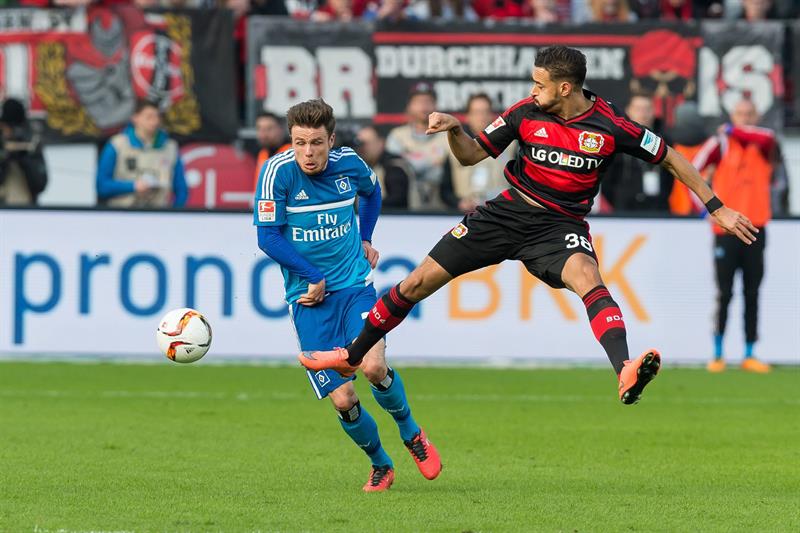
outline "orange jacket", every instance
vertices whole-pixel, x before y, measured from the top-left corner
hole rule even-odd
[[[258,152],[256,167],[255,166],[254,183],[253,187],[255,191],[256,186],[257,187],[260,174],[262,168],[265,162],[272,156],[285,151],[291,148],[291,145],[287,143],[278,148],[274,153],[270,153],[267,148],[263,148]]]
[[[677,215],[688,215],[699,214],[700,210],[697,206],[697,202],[693,200],[693,193],[681,182],[676,179],[674,182],[673,187],[668,200],[670,208],[670,212]],[[672,147],[689,161],[693,161],[703,145],[690,146],[676,144]]]
[[[772,156],[775,145],[775,138],[772,132],[763,128],[747,127],[732,128],[724,137],[709,139],[695,158],[696,167],[701,170],[712,164],[718,164],[712,179],[712,188],[725,205],[744,214],[758,227],[764,227],[771,218],[770,188],[773,174]],[[725,232],[715,225],[714,230],[718,235]]]

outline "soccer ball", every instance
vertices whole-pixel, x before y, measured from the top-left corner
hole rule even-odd
[[[182,308],[172,310],[165,314],[159,323],[156,334],[158,346],[168,359],[182,363],[190,363],[198,360],[204,356],[209,349],[212,337],[212,330],[205,317],[196,310],[189,308]]]

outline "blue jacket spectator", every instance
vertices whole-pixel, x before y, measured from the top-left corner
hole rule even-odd
[[[188,192],[183,165],[180,159],[176,141],[170,139],[165,131],[160,129],[160,115],[157,106],[151,102],[141,101],[137,105],[130,124],[121,132],[110,139],[101,153],[96,180],[97,196],[101,203],[116,207],[182,207],[186,203]]]

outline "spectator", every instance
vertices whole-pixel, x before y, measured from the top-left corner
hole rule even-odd
[[[724,371],[723,342],[734,277],[737,270],[742,270],[745,313],[745,351],[741,369],[760,373],[769,372],[770,366],[754,358],[754,345],[757,340],[758,306],[759,288],[764,272],[765,227],[772,216],[770,187],[773,179],[777,140],[773,130],[756,127],[759,118],[754,104],[748,100],[740,100],[730,115],[731,123],[722,125],[717,134],[706,142],[692,163],[700,170],[711,168],[713,173],[711,184],[718,197],[729,207],[741,211],[759,230],[756,241],[747,246],[734,235],[723,234],[715,229],[715,262],[718,291],[717,306],[717,317],[714,341],[715,348],[714,359],[707,365],[710,372]]]
[[[547,24],[561,22],[565,20],[561,17],[556,0],[528,0],[523,9],[523,16],[537,22]]]
[[[670,137],[673,143],[672,147],[689,161],[693,161],[695,157],[708,137],[706,129],[706,121],[700,116],[696,102],[686,102],[675,108],[675,124],[670,133]],[[682,183],[674,180],[669,199],[670,212],[674,214],[686,216],[700,214],[704,208],[696,199],[689,189]]]
[[[38,195],[46,188],[48,176],[38,136],[33,133],[24,105],[18,100],[10,98],[3,102],[0,120],[0,205],[35,205]]]
[[[636,20],[636,15],[631,11],[627,0],[590,0],[591,22],[602,22],[606,23],[615,22],[632,22]]]
[[[365,20],[399,21],[405,19],[406,15],[404,10],[405,6],[405,0],[373,0],[368,2],[362,17]]]
[[[260,148],[257,157],[257,162],[255,170],[255,179],[257,183],[262,166],[269,158],[278,153],[291,148],[281,119],[276,115],[270,112],[263,111],[258,114],[255,121],[256,139]]]
[[[532,18],[543,23],[556,22],[569,22],[572,8],[570,0],[473,0],[472,6],[480,18],[500,19],[511,18]]]
[[[121,207],[167,207],[170,203],[174,207],[180,207],[185,204],[188,194],[183,165],[179,156],[177,143],[168,137],[167,133],[159,127],[161,119],[158,107],[152,102],[141,100],[137,103],[130,123],[122,132],[111,137],[101,153],[96,181],[98,199],[110,206]]]
[[[495,19],[518,18],[523,17],[523,0],[474,0],[473,5],[477,15],[481,18]]]
[[[693,8],[693,2],[690,0],[661,0],[660,4],[661,18],[663,20],[676,21],[688,21],[693,19],[695,15]]]
[[[504,171],[505,165],[512,157],[516,149],[516,142],[496,159],[489,157],[475,165],[467,167],[462,166],[451,153],[450,158],[450,163],[452,170],[453,189],[458,201],[458,209],[465,213],[474,211],[476,207],[500,193],[506,186]],[[477,93],[469,97],[466,108],[466,132],[473,137],[490,125],[497,115],[493,111],[491,99],[484,93]]]
[[[608,168],[602,183],[602,195],[615,211],[646,211],[667,213],[669,209],[668,199],[672,188],[673,177],[660,166],[653,165],[623,154],[616,157]],[[656,127],[655,112],[652,97],[646,93],[633,93],[625,112],[629,118],[661,136],[660,128]]]
[[[742,18],[750,22],[761,21],[776,18],[776,12],[774,8],[772,0],[742,0]]]
[[[431,84],[422,81],[412,87],[406,109],[408,123],[390,131],[386,141],[386,148],[389,152],[400,155],[409,162],[414,174],[409,185],[409,209],[414,210],[438,210],[457,207],[458,202],[452,191],[451,171],[448,158],[449,150],[447,135],[427,135],[428,117],[436,108],[436,95]]]
[[[409,4],[405,11],[408,18],[420,20],[438,19],[451,20],[463,20],[474,21],[479,18],[468,0],[410,0]]]
[[[385,151],[385,141],[374,127],[368,125],[357,132],[357,152],[362,158],[375,172],[380,183],[382,195],[382,205],[387,208],[408,209],[408,190],[410,178],[414,174],[408,163],[402,157]]]
[[[319,22],[332,21],[348,22],[354,19],[360,18],[363,14],[367,5],[365,0],[327,0],[319,8],[312,13],[311,20]]]
[[[290,16],[295,19],[302,20],[306,20],[323,4],[323,0],[286,0],[285,5]]]

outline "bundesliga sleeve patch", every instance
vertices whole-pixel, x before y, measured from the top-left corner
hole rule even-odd
[[[275,222],[275,201],[271,200],[259,200],[257,208],[258,210],[258,222]]]
[[[659,149],[662,141],[661,138],[646,128],[640,144],[641,148],[650,153],[654,156],[657,155]]]
[[[502,117],[503,116],[498,116],[490,125],[485,128],[484,133],[488,135],[499,128],[506,126],[506,123]]]

